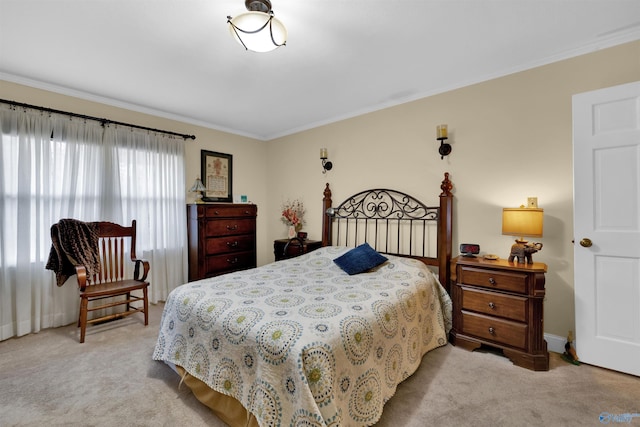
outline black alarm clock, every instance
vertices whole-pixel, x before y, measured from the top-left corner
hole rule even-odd
[[[460,244],[460,251],[462,256],[467,257],[473,257],[480,252],[480,246],[477,244],[462,243],[464,244]]]

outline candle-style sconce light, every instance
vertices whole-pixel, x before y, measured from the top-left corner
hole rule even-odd
[[[442,159],[451,153],[452,148],[450,144],[445,142],[448,138],[448,128],[447,124],[442,124],[437,126],[437,138],[440,142],[439,153]]]
[[[322,161],[322,165],[323,169],[322,173],[325,174],[326,172],[327,171],[332,169],[332,162],[327,160],[328,157],[326,148],[321,148],[320,151],[320,158]]]

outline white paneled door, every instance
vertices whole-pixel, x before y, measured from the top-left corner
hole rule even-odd
[[[574,218],[574,256],[576,337],[576,351],[582,362],[640,376],[640,81],[573,96]]]

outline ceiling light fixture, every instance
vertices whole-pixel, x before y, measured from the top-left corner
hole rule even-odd
[[[239,43],[247,50],[258,52],[266,52],[271,51],[281,46],[286,45],[287,31],[281,21],[274,17],[270,0],[245,0],[245,5],[248,11],[235,17],[227,16],[227,20],[230,32],[235,39]]]

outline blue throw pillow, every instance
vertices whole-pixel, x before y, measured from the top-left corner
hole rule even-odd
[[[368,243],[365,243],[347,252],[334,260],[335,263],[345,272],[350,275],[358,274],[369,270],[387,261],[387,258],[375,251]]]

